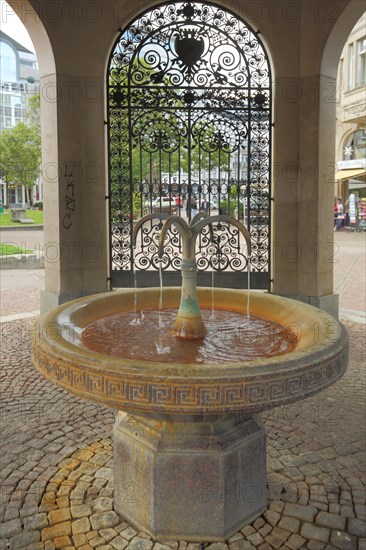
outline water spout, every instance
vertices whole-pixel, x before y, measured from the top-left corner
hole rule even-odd
[[[202,212],[196,214],[189,224],[182,218],[164,213],[156,212],[145,216],[139,220],[134,229],[132,237],[133,244],[135,244],[138,231],[146,221],[157,218],[165,221],[160,233],[158,248],[158,255],[161,262],[164,251],[164,243],[167,232],[173,224],[177,229],[180,235],[182,243],[182,265],[181,269],[182,279],[182,287],[180,304],[176,320],[173,327],[173,335],[179,338],[190,339],[203,339],[207,332],[202,316],[198,302],[196,277],[197,267],[195,258],[196,242],[198,236],[205,226],[209,227],[211,241],[214,242],[214,234],[212,224],[216,222],[222,222],[234,225],[242,234],[246,242],[249,258],[251,251],[250,234],[246,228],[237,220],[226,215],[221,215],[209,216]]]

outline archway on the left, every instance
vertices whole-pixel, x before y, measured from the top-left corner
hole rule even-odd
[[[40,294],[44,287],[43,255],[45,247],[43,224],[44,215],[43,206],[43,189],[48,187],[42,176],[44,173],[40,150],[42,142],[45,147],[45,132],[41,130],[39,99],[43,102],[42,109],[56,132],[57,126],[56,117],[52,118],[49,107],[41,91],[42,80],[47,75],[56,73],[53,51],[43,24],[29,2],[10,1],[1,1],[1,118],[0,125],[2,154],[0,167],[1,187],[0,201],[1,221],[1,298],[2,320],[5,322],[29,317],[38,313],[40,308]]]

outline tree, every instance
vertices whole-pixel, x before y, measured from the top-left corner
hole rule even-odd
[[[1,154],[0,159],[0,176],[6,182],[9,187],[19,186],[24,185],[28,191],[27,201],[29,201],[29,190],[36,182],[40,174],[41,156],[40,120],[39,113],[39,96],[35,96],[30,99],[28,116],[29,126],[20,121],[15,127],[4,130],[0,133]]]

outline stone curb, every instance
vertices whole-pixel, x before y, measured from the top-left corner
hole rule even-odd
[[[3,231],[10,231],[35,230],[43,230],[45,226],[41,225],[33,224],[29,225],[25,224],[24,225],[20,224],[21,225],[9,226],[1,226],[0,228],[0,232]]]

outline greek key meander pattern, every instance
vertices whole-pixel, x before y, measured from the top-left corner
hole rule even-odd
[[[65,359],[60,362],[41,349],[42,345],[33,344],[32,357],[34,365],[46,378],[50,379],[72,393],[76,394],[118,409],[132,409],[144,411],[189,412],[223,409],[231,410],[250,409],[257,411],[300,399],[326,388],[342,376],[346,369],[348,351],[341,351],[330,358],[298,370],[288,375],[281,373],[281,377],[270,374],[253,377],[250,381],[237,379],[197,382],[193,380],[172,381],[168,379],[155,381],[147,376],[132,376],[121,371],[120,375],[94,373],[86,367],[77,365]]]

